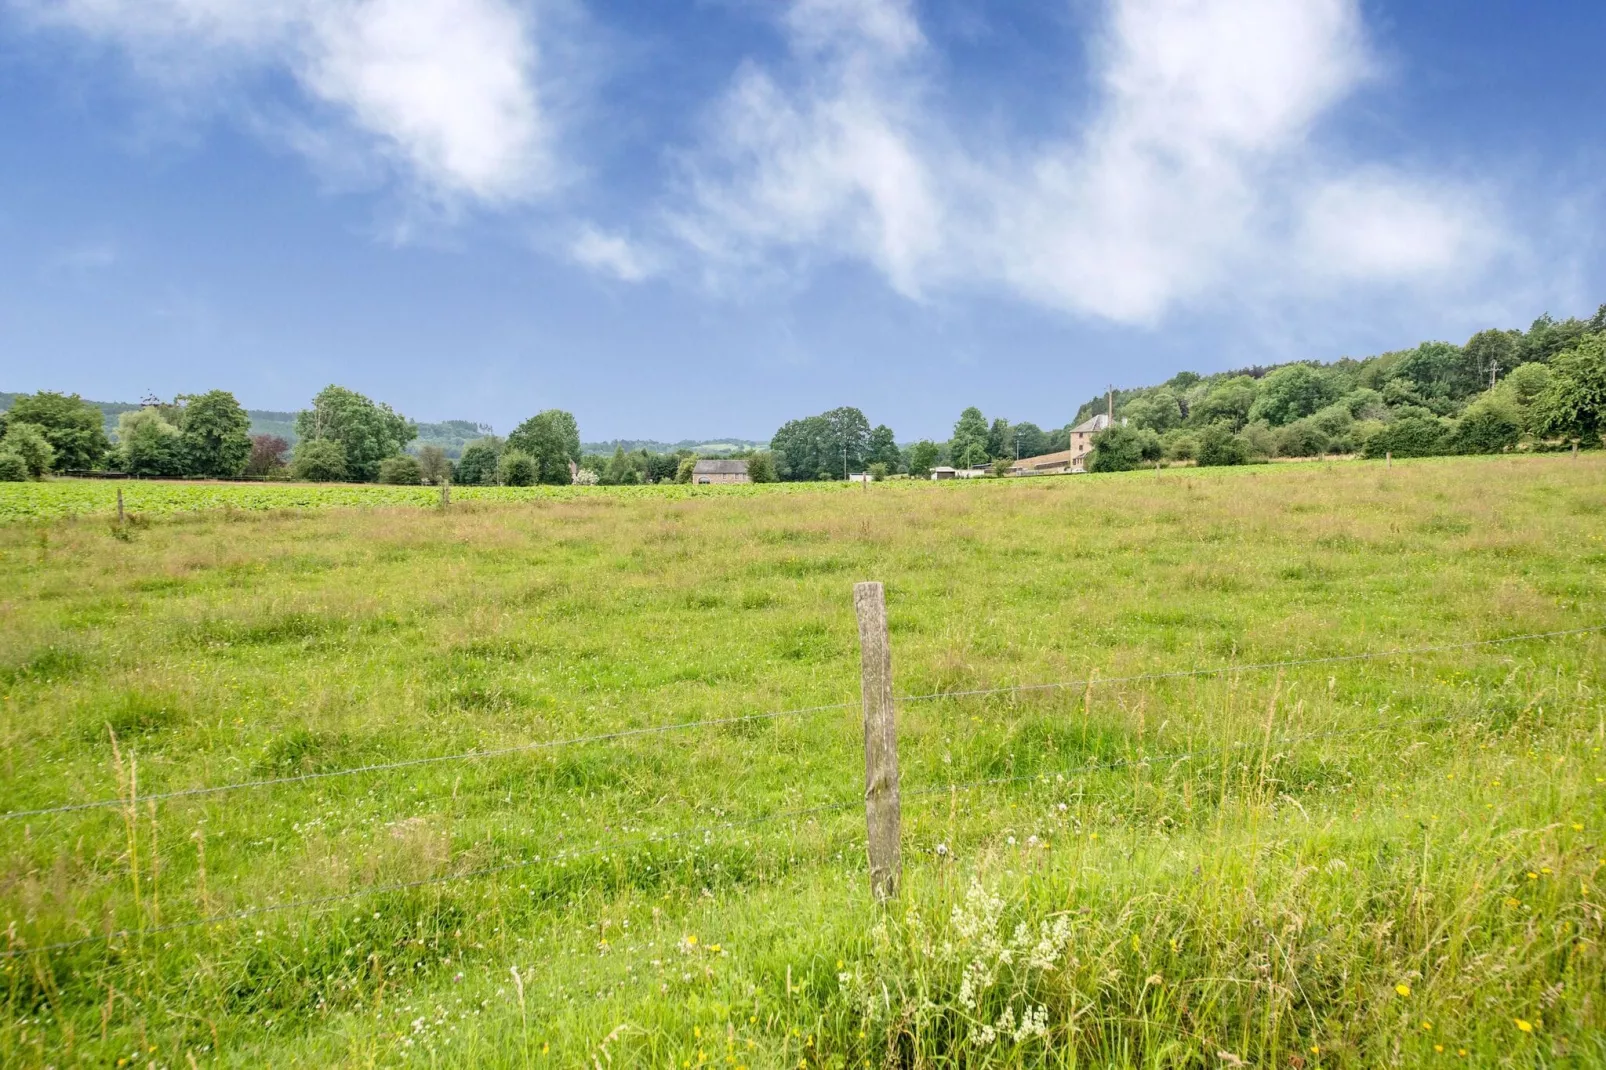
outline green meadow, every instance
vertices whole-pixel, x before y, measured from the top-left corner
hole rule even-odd
[[[1606,1066],[1606,690],[1606,468],[1606,456],[1583,454],[1253,467],[858,487],[623,488],[458,492],[445,510],[431,489],[128,484],[123,524],[109,483],[8,484],[0,501],[0,695],[3,699],[0,1062],[7,1066],[1299,1067]],[[868,894],[854,581],[887,585],[902,767],[904,887],[886,906]]]

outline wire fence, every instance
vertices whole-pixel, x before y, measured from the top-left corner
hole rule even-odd
[[[856,708],[860,703],[851,701],[743,715],[678,722],[494,748],[368,764],[344,768],[152,793],[139,796],[140,803],[161,802],[284,785],[420,767],[458,761],[477,760],[696,729],[762,722]],[[1413,656],[1595,633],[1606,631],[1606,625],[1351,654],[1239,664],[1115,677],[1092,676],[1076,680],[973,689],[949,690],[897,697],[896,702],[908,703],[1074,689],[1206,677]],[[124,796],[74,803],[66,803],[0,813],[1,821],[128,806],[131,801]]]
[[[292,911],[310,911],[359,899],[486,878],[543,864],[556,865],[584,857],[630,851],[657,844],[834,813],[859,805],[857,798],[669,832],[654,833],[413,880],[370,885],[345,892],[211,914],[160,925],[127,928],[29,947],[16,943],[0,952],[0,958],[64,951],[94,943],[112,943]],[[1116,759],[924,787],[900,792],[905,799],[918,800],[985,788],[1078,777],[1130,767],[1181,763],[1256,747],[1281,749],[1302,743],[1471,720],[1443,715],[1272,738],[1252,739],[1168,753],[1131,755]],[[152,802],[463,760],[494,757],[551,748],[848,709],[856,703],[836,703],[766,713],[674,723],[448,755],[433,756],[327,771],[152,794],[141,801]],[[902,697],[899,702],[930,701],[1209,676],[1388,658],[1596,633],[1606,629],[1598,626],[1373,652],[1223,666],[1201,669],[991,688],[946,691]],[[10,812],[0,816],[5,819],[128,805],[132,801],[120,798]]]

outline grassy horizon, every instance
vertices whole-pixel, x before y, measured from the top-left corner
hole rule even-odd
[[[1598,1065],[1606,1062],[1601,870],[1606,867],[1606,723],[1601,634],[1157,681],[1140,674],[1318,658],[1599,626],[1606,560],[1606,458],[1583,455],[1172,470],[1054,479],[733,488],[567,488],[469,496],[441,512],[433,488],[351,488],[303,500],[144,482],[124,487],[139,522],[113,533],[105,501],[116,485],[28,484],[0,496],[0,647],[6,811],[134,795],[133,806],[0,822],[7,860],[0,891],[11,949],[512,865],[501,873],[4,960],[0,1060],[9,1065],[154,1065],[1151,1066]],[[888,909],[868,902],[852,582],[885,581],[899,695],[1093,679],[1091,686],[905,703],[899,709],[906,889]],[[692,721],[839,704],[807,714],[148,804],[145,794]]]

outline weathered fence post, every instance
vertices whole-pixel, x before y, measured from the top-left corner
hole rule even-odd
[[[117,518],[120,525],[125,522],[125,515],[124,496],[121,486],[117,490]]]
[[[889,640],[884,591],[881,582],[865,582],[854,585],[854,600],[861,642],[861,670],[866,770],[865,791],[869,862],[872,892],[877,902],[897,897],[901,876],[901,807]]]
[[[1392,456],[1391,451],[1386,451],[1385,456],[1385,468],[1391,468]]]
[[[440,486],[440,491],[441,505],[443,509],[449,506],[450,502],[449,481],[443,480]]]
[[[1575,440],[1572,444],[1572,457],[1575,462],[1578,459],[1579,453],[1579,443]]]

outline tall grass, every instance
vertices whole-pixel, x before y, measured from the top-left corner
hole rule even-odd
[[[103,519],[0,525],[5,810],[113,798],[118,806],[0,823],[7,946],[0,1056],[9,1065],[133,1064],[1151,1066],[1591,1065],[1605,1061],[1600,870],[1606,866],[1606,724],[1599,635],[1191,678],[1123,680],[1146,673],[1426,646],[1600,624],[1606,467],[1588,456],[1329,465],[720,496],[609,494],[421,508],[175,514],[112,538]],[[852,581],[886,581],[899,694],[1092,679],[1090,686],[903,703],[899,710],[907,875],[902,898],[878,910],[867,895],[857,710],[845,709],[149,804],[151,793],[677,722],[857,700]],[[439,878],[403,891],[39,951],[44,944]],[[444,877],[530,862],[473,880]]]

